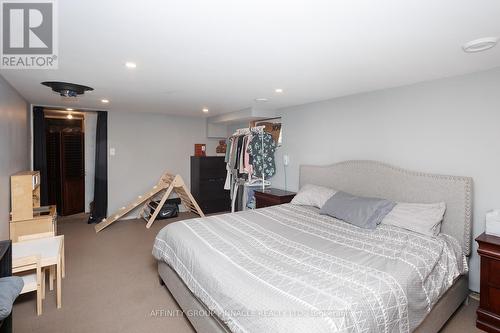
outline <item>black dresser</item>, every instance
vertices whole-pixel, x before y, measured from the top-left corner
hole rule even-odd
[[[223,156],[209,156],[201,157],[191,156],[191,192],[202,210],[205,214],[210,213],[222,212],[230,210],[230,201],[229,190],[223,190],[227,172]]]

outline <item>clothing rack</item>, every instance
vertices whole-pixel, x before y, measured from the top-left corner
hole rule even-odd
[[[233,135],[234,136],[250,134],[250,133],[255,132],[258,134],[263,134],[265,127],[266,126],[257,126],[253,127],[249,126],[248,128],[243,128],[237,129]],[[261,135],[261,153],[263,159],[264,153],[264,137],[265,136]],[[262,190],[266,189],[265,188],[265,173],[263,170],[262,175]]]
[[[263,168],[266,149],[268,143],[266,137],[267,133],[265,125],[255,126],[240,128],[235,130],[228,140],[232,143],[229,146],[229,152],[226,156],[227,168],[227,174],[224,188],[231,191],[231,211],[235,212],[235,204],[239,205],[237,210],[245,209],[253,196],[251,189],[264,189],[271,184],[266,178],[268,174],[267,169]],[[255,163],[257,159],[257,164],[262,165],[261,174],[259,177]],[[251,152],[247,149],[252,141],[254,143]],[[243,144],[243,149],[235,148],[239,145]],[[238,155],[234,157],[236,151]],[[260,142],[260,148],[257,148]]]

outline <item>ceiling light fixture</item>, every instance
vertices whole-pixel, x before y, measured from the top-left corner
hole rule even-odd
[[[41,83],[41,84],[49,87],[55,92],[59,93],[61,97],[76,97],[83,94],[87,91],[92,91],[93,88],[86,86],[72,83],[55,81],[46,81]]]
[[[465,52],[469,53],[473,53],[485,51],[490,49],[496,46],[500,38],[496,37],[484,37],[486,38],[481,38],[467,42],[462,47],[464,51]]]
[[[278,88],[274,90],[276,91],[274,92],[279,93],[283,93],[283,89],[279,88]]]
[[[268,102],[268,99],[266,98],[257,98],[253,101],[260,103]]]
[[[105,104],[109,103],[109,100],[107,99],[102,99],[101,102]]]
[[[67,117],[67,119],[71,120],[72,118],[73,120],[73,115],[72,114],[68,114]]]
[[[67,111],[74,111],[74,109],[72,108],[66,108]]]
[[[205,113],[208,113],[209,111],[209,109],[208,108],[204,108],[201,110]]]
[[[132,62],[126,62],[125,65],[127,68],[131,68],[132,69],[137,67],[136,63]]]

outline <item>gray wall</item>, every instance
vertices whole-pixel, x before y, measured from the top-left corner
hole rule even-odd
[[[206,139],[206,118],[185,117],[148,113],[133,113],[109,112],[108,129],[109,148],[115,148],[116,156],[109,156],[108,178],[109,182],[109,195],[108,214],[131,202],[138,196],[151,188],[165,171],[180,174],[189,187],[190,175],[190,156],[194,155],[194,143],[207,143],[207,155],[216,155],[217,139]],[[137,215],[133,213],[127,217],[134,217]]]
[[[250,121],[242,121],[244,122],[240,122],[232,123],[227,125],[227,136],[231,136],[237,129],[244,128],[248,128],[249,126]]]
[[[17,172],[29,169],[29,140],[30,136],[28,114],[28,104],[0,75],[0,182],[0,239],[9,239],[9,233],[10,192],[10,176]]]
[[[284,188],[282,154],[290,154],[290,164],[287,171],[289,188],[297,190],[299,164],[327,164],[350,159],[367,159],[378,160],[414,170],[446,174],[470,176],[474,178],[474,214],[473,237],[477,236],[484,231],[484,217],[487,210],[500,207],[500,68],[490,71],[347,97],[280,110],[283,118],[283,147],[277,150],[278,173],[273,179],[273,185]],[[477,247],[475,241],[470,266],[470,289],[479,291],[479,261],[476,252]]]

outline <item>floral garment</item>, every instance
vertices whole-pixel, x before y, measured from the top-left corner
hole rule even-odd
[[[276,173],[275,165],[274,154],[276,148],[276,144],[272,137],[270,133],[265,133],[252,136],[252,140],[248,146],[247,152],[253,157],[252,161],[253,171],[255,176],[262,179],[263,173],[266,180],[271,177]]]

